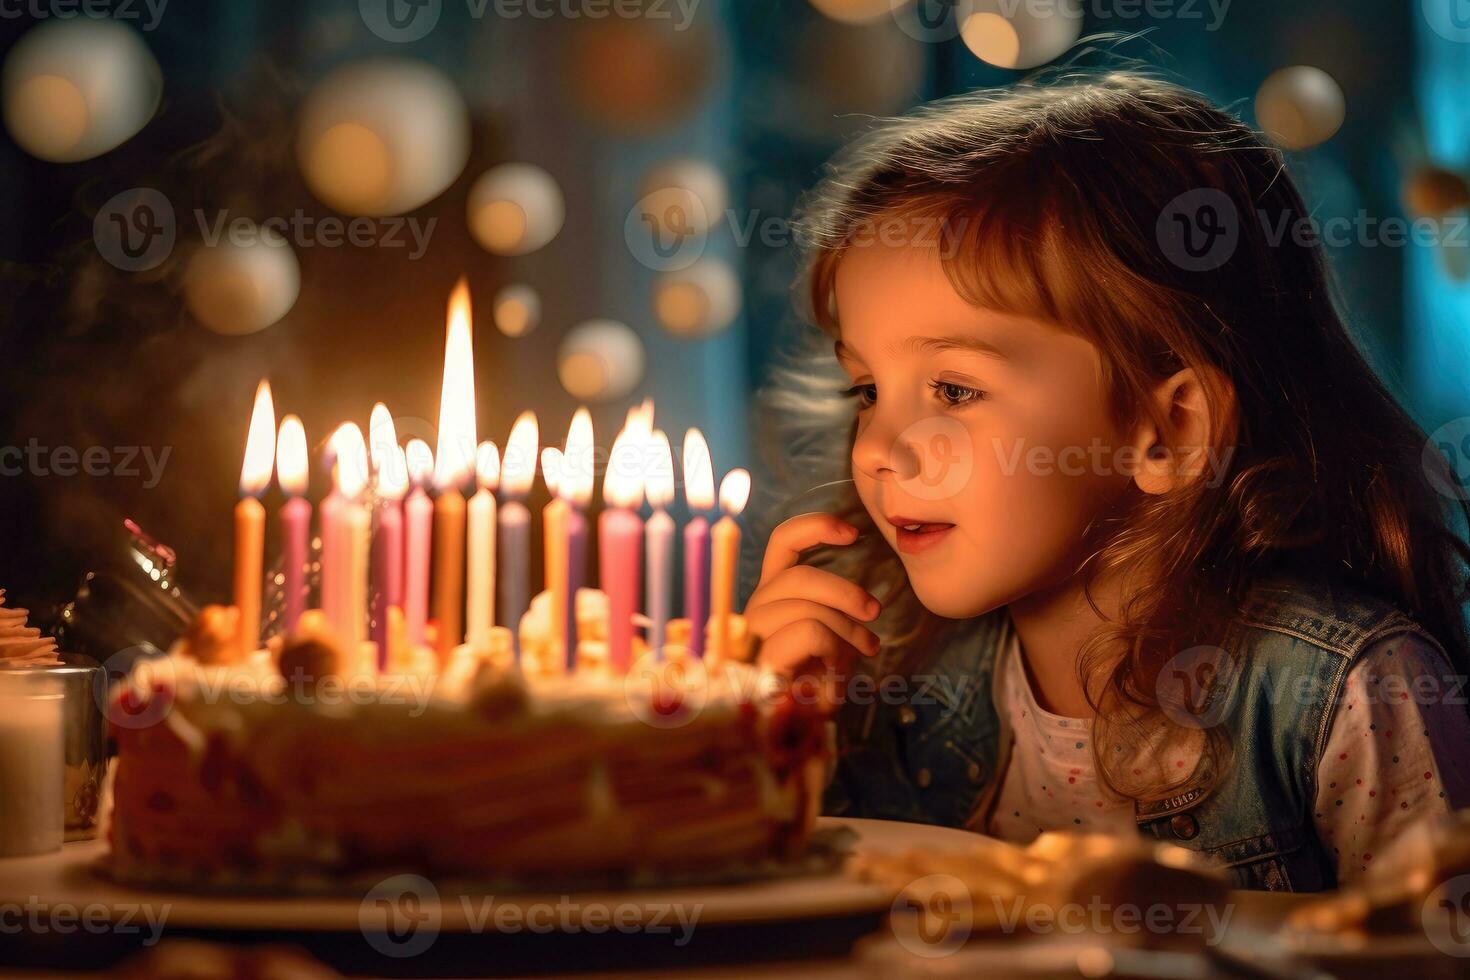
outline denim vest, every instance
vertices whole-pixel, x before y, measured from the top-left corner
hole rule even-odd
[[[1134,804],[1139,833],[1211,855],[1227,869],[1235,887],[1279,891],[1314,891],[1335,887],[1337,864],[1314,830],[1317,767],[1350,664],[1374,642],[1400,633],[1413,633],[1437,648],[1439,644],[1397,608],[1345,586],[1273,575],[1256,581],[1219,646],[1235,665],[1222,708],[1211,713],[1211,721],[1225,726],[1231,747],[1228,769],[1216,780],[1183,785],[1168,799]],[[994,669],[1012,626],[1003,609],[954,626],[922,674],[915,674],[902,697],[871,698],[861,705],[850,703],[838,715],[841,752],[823,804],[827,814],[982,828],[987,824],[1009,758],[1010,746],[995,703]]]

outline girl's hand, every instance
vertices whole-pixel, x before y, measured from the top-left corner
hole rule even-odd
[[[862,624],[874,620],[882,608],[876,598],[859,586],[829,572],[799,563],[802,553],[818,545],[850,546],[859,535],[856,528],[831,514],[813,512],[788,519],[773,531],[763,562],[762,577],[744,612],[750,632],[761,639],[759,663],[787,677],[797,676],[808,662],[817,661],[826,672],[847,663],[854,653],[872,657],[880,650],[878,636]]]

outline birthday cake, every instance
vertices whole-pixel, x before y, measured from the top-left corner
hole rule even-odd
[[[576,671],[562,674],[534,668],[550,616],[541,596],[521,624],[521,663],[512,659],[509,631],[497,628],[488,650],[459,646],[442,666],[428,649],[394,656],[382,671],[344,656],[312,611],[290,637],[243,656],[237,653],[235,609],[210,606],[165,659],[138,666],[114,694],[110,713],[118,749],[111,831],[110,873],[128,883],[202,888],[329,889],[399,871],[501,884],[611,883],[727,876],[799,863],[817,812],[827,749],[822,717],[779,692],[749,663],[695,661],[673,642],[658,663],[681,665],[675,671],[643,670],[617,675],[600,667],[607,609],[599,591],[577,594],[583,634]]]

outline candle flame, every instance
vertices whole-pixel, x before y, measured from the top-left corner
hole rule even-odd
[[[499,483],[501,468],[499,450],[494,441],[486,441],[479,444],[476,455],[476,473],[478,482],[481,487],[492,491],[496,489]]]
[[[748,471],[738,467],[726,474],[720,485],[719,497],[722,510],[733,517],[739,515],[744,509],[748,501],[751,488],[751,477]]]
[[[391,501],[401,500],[406,495],[409,484],[407,460],[405,450],[395,445],[385,452],[386,458],[383,465],[376,470],[376,484],[378,496]]]
[[[561,496],[561,490],[565,485],[563,468],[564,458],[563,452],[555,447],[546,447],[541,450],[541,457],[540,461],[543,478],[552,496]]]
[[[444,369],[440,408],[437,450],[435,456],[434,483],[439,490],[447,490],[462,484],[474,470],[476,437],[474,383],[470,296],[467,281],[461,278],[450,297],[446,337]]]
[[[329,450],[334,463],[334,478],[337,489],[347,498],[356,499],[366,487],[369,479],[369,463],[366,444],[360,429],[356,424],[348,422],[341,425],[335,430],[329,441]]]
[[[378,470],[391,463],[394,450],[398,448],[398,440],[392,414],[384,403],[378,402],[373,407],[370,417],[368,440],[370,459],[373,469]]]
[[[656,509],[665,508],[674,498],[674,479],[671,447],[666,434],[661,430],[654,430],[650,440],[650,470],[646,483],[645,490],[649,505]]]
[[[240,480],[241,495],[258,496],[263,492],[269,483],[274,462],[276,426],[272,396],[268,381],[262,380],[258,387],[250,420]]]
[[[578,506],[586,508],[591,501],[595,479],[595,448],[593,424],[590,413],[585,407],[580,407],[572,418],[561,460],[565,477],[562,481],[561,493]]]
[[[305,495],[309,477],[308,447],[303,425],[298,416],[289,413],[281,421],[277,438],[276,461],[279,482],[282,490],[292,496]]]
[[[425,441],[415,438],[408,442],[405,452],[407,474],[413,486],[420,487],[427,486],[434,469],[434,461],[433,452]]]
[[[683,470],[686,500],[691,510],[708,511],[714,507],[715,497],[712,458],[705,438],[698,428],[691,428],[686,433],[683,450]]]
[[[641,403],[628,409],[625,419],[625,428],[629,428],[643,434],[649,434],[653,431],[654,413],[654,403],[652,397],[645,397]]]
[[[643,436],[637,427],[625,427],[614,441],[604,479],[603,493],[604,501],[608,506],[631,509],[639,507],[643,495],[642,474],[646,451]]]
[[[502,461],[502,486],[506,493],[514,497],[521,497],[528,493],[534,480],[537,464],[539,437],[538,423],[534,412],[528,410],[519,415],[512,428]]]

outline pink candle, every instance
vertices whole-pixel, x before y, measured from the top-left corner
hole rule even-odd
[[[413,439],[406,446],[406,461],[409,478],[414,487],[404,504],[404,547],[403,604],[408,642],[413,649],[424,645],[429,598],[430,555],[433,513],[433,503],[424,487],[433,472],[433,453],[423,440]]]
[[[308,452],[306,439],[301,420],[294,415],[287,415],[282,420],[278,434],[277,467],[280,486],[289,497],[280,512],[284,609],[282,628],[287,634],[295,629],[307,600],[306,570],[312,511],[312,506],[305,496],[308,482]]]
[[[608,597],[608,660],[613,673],[625,675],[632,661],[633,617],[639,607],[643,536],[643,523],[636,511],[643,495],[639,475],[644,453],[642,433],[625,427],[614,443],[605,477],[603,493],[606,506],[599,519],[600,574],[602,586]]]
[[[691,627],[690,653],[701,658],[704,654],[708,611],[710,560],[710,535],[709,522],[703,514],[713,508],[715,501],[712,460],[705,439],[698,429],[689,429],[684,443],[683,466],[686,500],[693,516],[684,529],[684,608]]]
[[[379,503],[376,510],[371,551],[373,589],[370,614],[371,624],[371,638],[376,645],[379,669],[387,667],[389,610],[395,607],[401,610],[404,602],[404,530],[403,497],[407,488],[406,458],[402,449],[394,446],[379,466],[376,476],[376,483]]]
[[[661,431],[655,431],[652,438],[653,452],[650,460],[651,470],[646,486],[646,497],[654,511],[645,526],[646,578],[646,594],[647,614],[650,621],[649,644],[655,657],[662,659],[671,603],[671,586],[675,525],[665,508],[674,496],[671,449],[666,435]]]

